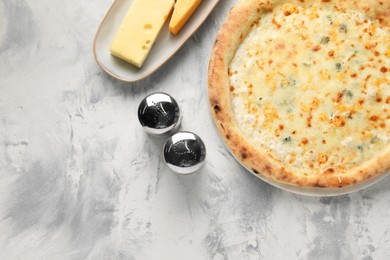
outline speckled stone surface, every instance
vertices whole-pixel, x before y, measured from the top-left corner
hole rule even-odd
[[[255,259],[390,259],[390,177],[362,191],[349,195],[331,198],[315,198],[296,195],[273,188],[245,171],[229,154],[219,139],[208,112],[206,85],[207,66],[213,40],[229,9],[235,4],[236,0],[222,0],[207,21],[179,52],[153,76],[135,84],[122,83],[109,77],[95,63],[92,53],[93,36],[111,2],[107,0],[94,1],[58,0],[0,0],[0,259]],[[182,129],[193,131],[202,137],[207,146],[208,154],[206,165],[198,174],[180,176],[171,172],[163,162],[160,152],[165,138],[148,136],[138,123],[136,115],[138,104],[146,95],[157,91],[164,91],[174,96],[183,111]]]

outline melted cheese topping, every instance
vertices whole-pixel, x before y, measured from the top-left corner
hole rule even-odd
[[[350,10],[336,10],[318,6],[304,7],[287,4],[276,8],[270,13],[265,14],[251,29],[236,52],[229,69],[230,88],[236,121],[241,129],[257,146],[268,152],[273,158],[286,164],[288,169],[307,174],[313,174],[336,171],[342,173],[372,158],[385,148],[390,143],[390,40],[389,33],[381,29],[376,21],[369,20],[363,14]]]

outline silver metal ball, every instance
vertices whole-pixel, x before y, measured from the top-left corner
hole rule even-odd
[[[142,100],[139,106],[138,111],[138,117],[139,121],[145,130],[149,133],[157,135],[164,134],[178,129],[180,125],[181,117],[179,107],[176,101],[169,95],[165,93],[155,93],[148,96]]]
[[[164,159],[169,168],[178,173],[183,174],[188,174],[194,172],[198,170],[204,165],[205,161],[206,153],[206,149],[204,144],[200,137],[193,133],[189,132],[179,132],[168,138],[164,146],[163,153]]]

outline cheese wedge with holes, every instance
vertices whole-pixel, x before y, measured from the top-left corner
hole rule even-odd
[[[175,6],[169,26],[169,28],[170,32],[176,35],[176,34],[180,32],[180,31],[197,8],[200,4],[202,0],[177,0]]]
[[[125,17],[116,35],[111,44],[110,49],[111,54],[116,57],[128,62],[140,68],[143,64],[151,49],[162,27],[173,9],[174,4],[174,0],[134,0]]]

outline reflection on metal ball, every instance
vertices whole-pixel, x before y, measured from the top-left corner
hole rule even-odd
[[[194,172],[198,170],[204,165],[205,161],[206,153],[206,149],[204,144],[200,137],[193,133],[189,132],[178,132],[168,139],[165,144],[163,152],[164,154],[164,159],[167,165],[174,171],[181,174],[188,174]]]
[[[139,121],[144,128],[148,133],[159,135],[160,134],[164,134],[168,132],[177,130],[180,125],[180,119],[181,119],[179,107],[176,101],[169,95],[165,93],[155,93],[148,96],[144,99],[141,102],[138,109],[138,117]]]

